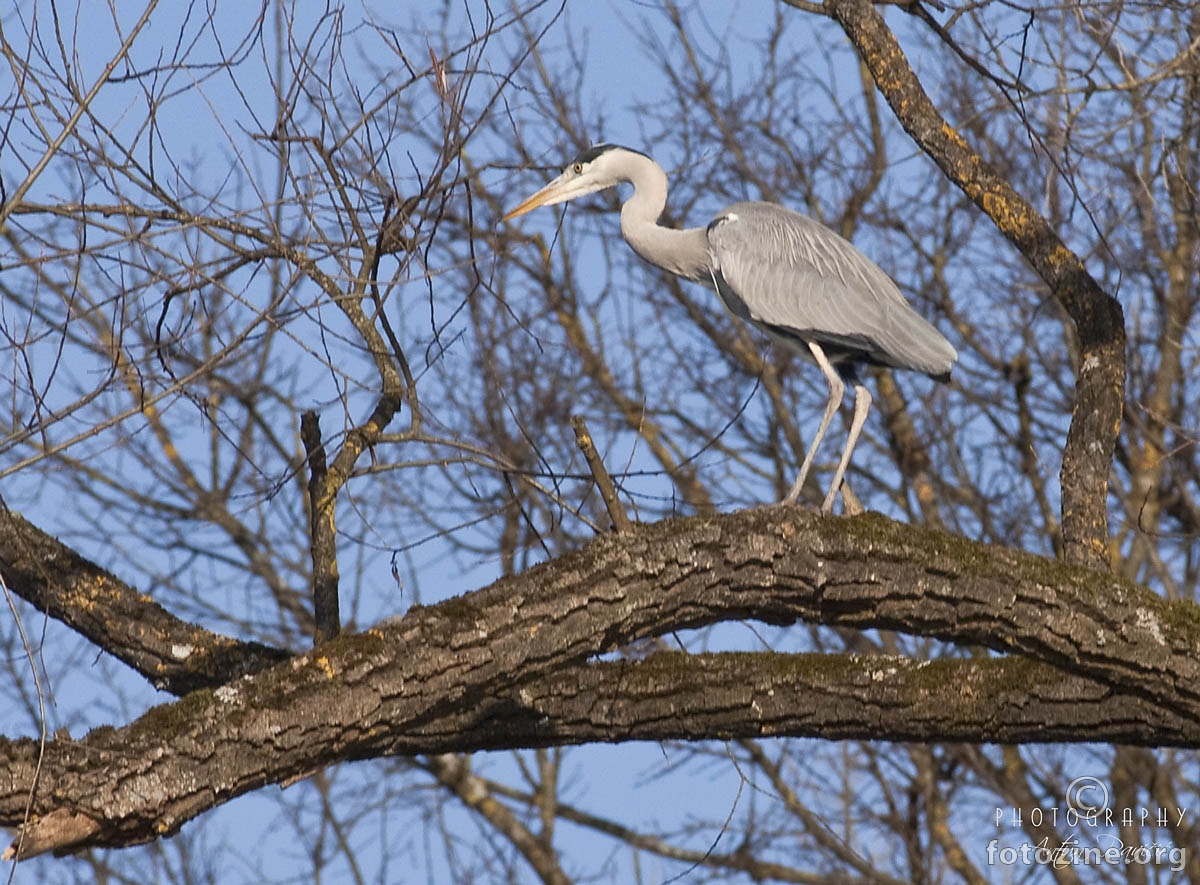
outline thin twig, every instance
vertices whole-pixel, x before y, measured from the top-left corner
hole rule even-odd
[[[149,22],[152,13],[158,4],[158,0],[152,0],[148,5],[118,50],[98,77],[87,94],[78,100],[76,108],[54,141],[48,145],[42,156],[27,174],[10,199],[0,205],[0,227],[7,219],[70,136],[117,65],[125,59],[137,36]]]
[[[583,453],[611,520],[618,533],[627,533],[632,530],[632,524],[619,499],[613,482],[596,449],[583,417],[579,415],[571,416],[570,422],[575,434],[577,444]]]

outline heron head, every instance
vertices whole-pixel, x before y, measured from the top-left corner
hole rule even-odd
[[[619,170],[620,154],[625,153],[640,153],[617,145],[599,144],[585,150],[567,165],[560,175],[504,215],[500,221],[508,221],[539,207],[565,202],[615,185],[624,179]]]

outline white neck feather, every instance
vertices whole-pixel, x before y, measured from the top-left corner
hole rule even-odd
[[[649,157],[630,151],[623,151],[617,174],[634,186],[634,194],[623,205],[621,211],[621,227],[623,236],[637,254],[651,263],[678,276],[701,282],[710,282],[711,261],[705,228],[678,230],[661,227],[656,223],[665,208],[668,189],[668,179],[662,168]]]

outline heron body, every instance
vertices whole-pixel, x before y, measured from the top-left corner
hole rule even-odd
[[[889,276],[848,241],[815,220],[770,202],[742,202],[731,205],[703,228],[676,230],[657,225],[666,203],[668,186],[665,171],[647,155],[621,146],[601,144],[584,151],[554,180],[505,215],[506,221],[538,207],[567,201],[626,181],[635,191],[621,208],[621,232],[634,251],[650,263],[684,278],[713,286],[730,312],[816,362],[829,382],[830,394],[823,417],[804,457],[798,479],[783,501],[796,502],[820,443],[843,398],[846,381],[855,388],[855,407],[848,438],[822,509],[830,512],[871,403],[871,396],[858,377],[857,368],[865,364],[917,371],[945,382],[958,355],[950,343],[910,306]]]

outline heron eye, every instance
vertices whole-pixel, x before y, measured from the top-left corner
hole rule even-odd
[[[572,165],[572,171],[577,175],[582,173],[583,169],[583,165],[577,162]]]

